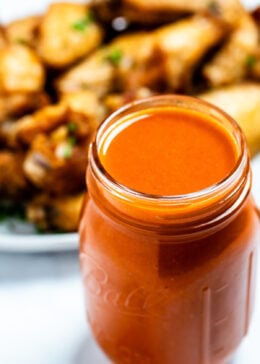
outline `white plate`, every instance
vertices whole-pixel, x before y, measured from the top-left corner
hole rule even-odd
[[[18,223],[18,224],[13,221],[5,223],[0,223],[0,251],[27,252],[42,252],[66,250],[75,250],[78,246],[78,233],[54,234],[49,234],[41,235],[34,232],[31,226]],[[17,18],[25,16],[29,14],[40,14],[46,9],[47,5],[54,1],[50,0],[40,0],[36,1],[32,0],[9,0],[7,1],[0,1],[0,23],[5,23]],[[259,207],[260,205],[260,156],[253,161],[254,180],[253,191]],[[253,8],[258,5],[260,6],[260,0],[245,0],[243,1],[249,8]],[[83,1],[73,0],[69,0],[72,2],[88,2],[88,0]]]
[[[78,245],[78,234],[76,233],[43,234],[36,233],[32,226],[28,224],[17,221],[13,219],[10,219],[4,223],[0,223],[0,251],[27,252],[42,252],[66,250],[73,250],[77,249]]]

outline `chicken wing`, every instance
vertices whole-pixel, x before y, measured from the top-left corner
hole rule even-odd
[[[205,100],[212,103],[221,108],[229,114],[239,123],[245,134],[252,157],[256,152],[260,150],[260,85],[256,83],[242,83],[242,84],[226,86],[219,89],[210,91],[198,96]]]
[[[22,164],[23,166],[24,155],[20,153],[16,153],[9,151],[0,151],[0,198],[20,198],[25,195],[26,192],[28,192],[29,186],[28,180],[27,180],[23,171]]]
[[[170,89],[173,90],[185,89],[185,86],[192,77],[193,70],[199,63],[201,59],[212,47],[217,45],[222,38],[226,33],[226,28],[213,18],[208,16],[198,15],[177,22],[161,28],[155,32],[155,35],[157,46],[165,56],[165,79]]]
[[[149,0],[151,1],[143,0],[92,0],[92,5],[94,10],[103,22],[110,22],[117,18],[124,17],[127,24],[132,22],[142,24],[160,24],[171,21],[183,15],[190,15],[196,13],[208,13],[218,18],[220,18],[229,24],[235,24],[243,8],[241,4],[238,0],[213,0],[215,1],[201,0],[188,1],[178,0]]]
[[[14,21],[6,25],[5,29],[5,33],[7,41],[10,43],[21,44],[29,46],[33,48],[37,47],[36,46],[37,40],[37,33],[41,18],[40,16],[31,16],[17,20]]]
[[[234,30],[227,41],[217,54],[213,58],[210,62],[205,65],[203,72],[206,79],[211,87],[215,87],[239,81],[244,78],[248,71],[248,60],[258,47],[258,31],[255,23],[249,14],[245,13],[238,18],[239,25]]]
[[[28,204],[26,213],[29,221],[35,224],[40,230],[45,231],[51,231],[55,230],[67,232],[76,231],[78,226],[78,222],[82,205],[84,200],[84,192],[74,195],[68,195],[57,198],[47,195],[40,195],[35,198]]]
[[[48,95],[44,92],[37,92],[33,93],[22,93],[0,94],[0,136],[1,134],[1,123],[9,119],[18,118],[25,114],[25,113],[29,113],[34,111],[49,104],[50,100]]]
[[[142,87],[160,90],[161,85],[168,87],[172,90],[179,89],[185,79],[191,76],[192,70],[202,57],[211,47],[216,45],[226,32],[225,26],[220,27],[218,21],[211,17],[202,15],[192,17],[164,27],[152,32],[138,32],[120,36],[110,43],[94,53],[89,57],[63,75],[58,81],[57,85],[59,91],[64,93],[84,89],[91,89],[101,96],[111,92],[117,92],[134,91]]]
[[[23,45],[13,44],[7,46],[0,50],[0,92],[5,93],[26,93],[42,91],[45,80],[45,71],[43,65],[34,51],[28,47]]]
[[[102,39],[102,31],[100,27],[93,18],[92,14],[88,9],[86,5],[69,3],[52,3],[44,16],[39,28],[39,36],[38,51],[44,61],[50,66],[57,68],[61,68],[66,67],[91,51],[101,43]]]
[[[24,163],[24,170],[27,177],[32,183],[40,189],[54,195],[59,195],[76,193],[84,189],[85,183],[85,173],[87,164],[88,146],[91,138],[84,138],[83,140],[79,140],[74,136],[69,136],[60,131],[48,136],[42,134],[35,137],[27,154]]]

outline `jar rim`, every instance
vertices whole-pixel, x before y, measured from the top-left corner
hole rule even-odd
[[[134,101],[123,106],[114,112],[105,119],[98,128],[94,139],[90,146],[89,159],[91,167],[101,183],[110,190],[129,199],[141,200],[146,201],[152,204],[160,202],[161,205],[176,204],[183,204],[192,203],[197,200],[206,199],[214,194],[226,189],[231,185],[236,183],[248,164],[249,160],[246,141],[243,133],[240,127],[236,121],[224,111],[212,104],[196,97],[171,94],[165,94]],[[184,194],[170,195],[160,195],[141,192],[130,188],[114,179],[108,172],[102,163],[99,157],[98,145],[101,137],[109,123],[113,122],[113,120],[119,120],[125,116],[127,112],[134,113],[138,110],[132,110],[134,108],[139,108],[139,110],[157,108],[164,106],[186,108],[188,104],[199,105],[203,108],[214,113],[213,117],[219,116],[231,126],[236,135],[237,143],[240,149],[238,157],[234,167],[231,170],[229,174],[215,184],[197,191]],[[203,111],[190,108],[191,109],[203,113]]]

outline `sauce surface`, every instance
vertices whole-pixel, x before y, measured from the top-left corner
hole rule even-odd
[[[223,126],[212,118],[201,113],[177,108],[159,108],[133,114],[127,119],[123,119],[113,132],[109,131],[103,139],[99,153],[101,163],[109,174],[118,182],[134,190],[148,194],[169,195],[187,194],[201,190],[223,180],[234,168],[238,157],[235,142]]]

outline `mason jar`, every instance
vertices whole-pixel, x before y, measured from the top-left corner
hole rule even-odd
[[[106,119],[100,126],[90,147],[87,174],[88,195],[82,213],[80,225],[80,262],[86,302],[86,314],[95,340],[113,363],[123,364],[226,364],[248,331],[254,298],[256,259],[256,251],[259,240],[259,219],[251,193],[251,178],[250,161],[244,136],[236,122],[216,107],[198,99],[184,96],[165,95],[134,102],[120,109]],[[125,124],[138,119],[138,115],[153,114],[171,108],[195,114],[199,117],[208,117],[209,128],[211,121],[221,126],[230,137],[237,152],[236,162],[224,178],[205,188],[189,193],[170,195],[164,195],[141,192],[119,182],[106,169],[101,157],[104,138],[113,140]],[[189,166],[182,166],[182,174]],[[203,163],[203,156],[196,162]]]

